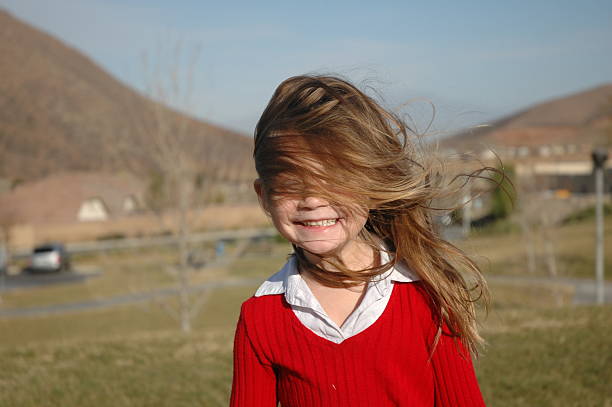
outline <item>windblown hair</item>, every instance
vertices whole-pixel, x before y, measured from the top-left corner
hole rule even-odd
[[[254,155],[256,168],[267,198],[271,200],[314,193],[327,200],[341,211],[368,211],[368,220],[359,237],[378,250],[388,250],[391,260],[386,264],[377,264],[365,270],[351,270],[336,259],[324,259],[338,272],[330,272],[308,261],[301,248],[293,246],[301,270],[307,269],[322,284],[334,287],[348,287],[367,282],[399,263],[403,263],[420,277],[438,328],[433,347],[442,333],[457,337],[473,355],[483,340],[478,334],[474,302],[480,299],[488,304],[488,290],[478,265],[461,250],[442,238],[433,221],[434,212],[442,209],[433,207],[432,203],[451,196],[463,186],[451,187],[452,182],[446,184],[440,168],[419,151],[418,135],[411,131],[399,116],[384,109],[372,98],[347,81],[330,76],[298,76],[287,79],[279,85],[256,126]],[[472,177],[487,178],[481,175],[485,170],[497,170],[487,167],[464,175],[468,180]],[[460,206],[444,209],[450,211]]]

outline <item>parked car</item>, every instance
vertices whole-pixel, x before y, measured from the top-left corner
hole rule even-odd
[[[44,272],[54,272],[69,271],[71,268],[70,257],[63,244],[59,243],[50,243],[35,247],[31,256],[29,265],[27,269],[29,271],[35,272],[39,271]]]

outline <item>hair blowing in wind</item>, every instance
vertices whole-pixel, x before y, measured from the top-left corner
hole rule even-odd
[[[461,250],[442,238],[433,221],[433,215],[441,211],[449,212],[461,205],[444,208],[436,208],[433,202],[442,202],[453,196],[473,177],[482,178],[485,171],[498,171],[488,166],[468,174],[462,174],[464,182],[457,182],[458,176],[449,181],[443,162],[423,148],[420,137],[409,129],[399,116],[383,108],[372,98],[347,81],[331,76],[298,76],[287,79],[277,88],[256,127],[254,156],[256,168],[267,197],[274,199],[313,193],[345,211],[367,211],[368,219],[359,237],[377,250],[388,250],[391,260],[386,264],[376,264],[364,270],[351,270],[333,257],[322,259],[337,271],[330,272],[310,262],[299,247],[293,246],[300,269],[308,270],[322,284],[334,287],[350,286],[366,282],[401,262],[420,277],[430,302],[430,307],[439,327],[433,347],[441,334],[449,334],[460,339],[472,353],[477,353],[477,345],[483,341],[478,333],[474,305],[478,299],[488,304],[488,290],[478,265]]]

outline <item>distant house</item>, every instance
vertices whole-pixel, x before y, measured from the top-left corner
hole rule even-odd
[[[103,199],[96,197],[85,200],[82,204],[78,212],[77,217],[79,221],[101,221],[109,219],[109,211],[104,203]]]
[[[517,176],[529,179],[531,183],[538,186],[539,189],[552,191],[557,190],[565,190],[575,194],[594,194],[595,188],[593,173],[593,164],[591,160],[573,161],[543,161],[521,162],[516,163]],[[612,161],[608,161],[604,174],[604,193],[612,193]]]
[[[144,185],[134,177],[124,174],[114,174],[94,172],[65,172],[52,175],[39,180],[21,184],[11,191],[0,194],[0,207],[4,208],[4,212],[10,212],[18,223],[35,225],[40,224],[55,224],[81,222],[104,221],[129,216],[140,211],[142,207],[142,198],[144,191]]]

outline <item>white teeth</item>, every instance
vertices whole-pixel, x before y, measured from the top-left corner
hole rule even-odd
[[[335,225],[337,221],[336,219],[327,219],[329,220],[310,221],[306,221],[302,222],[305,226],[328,226]]]

